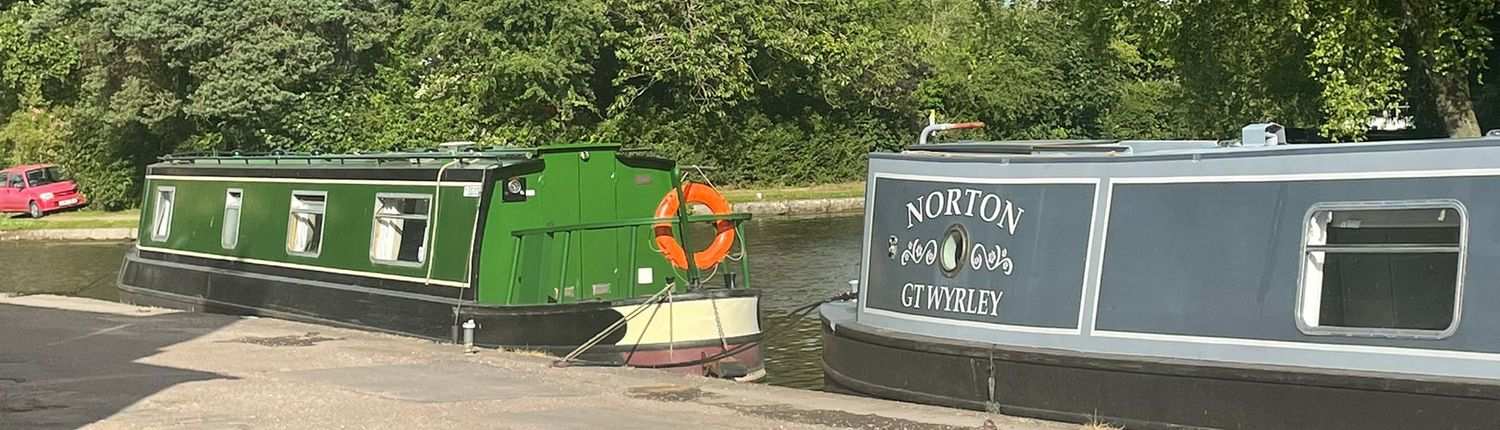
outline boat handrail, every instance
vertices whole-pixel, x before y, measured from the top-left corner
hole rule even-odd
[[[575,224],[512,230],[512,236],[532,235],[546,233],[554,233],[566,231],[583,231],[609,229],[623,227],[650,225],[661,223],[678,223],[678,217],[665,217],[661,218],[648,217],[644,218],[638,218]],[[751,215],[747,213],[732,213],[721,215],[694,215],[687,217],[686,221],[690,223],[697,222],[708,222],[724,220],[738,223],[750,219]]]
[[[521,160],[534,158],[535,151],[523,149],[508,149],[506,150],[482,150],[415,152],[386,152],[362,154],[330,154],[311,152],[291,152],[234,153],[206,152],[171,154],[162,156],[158,159],[164,162],[227,161],[239,162],[266,161],[276,162],[285,161],[336,161],[340,162],[353,160],[374,161],[378,162],[397,160],[431,160],[480,159]]]

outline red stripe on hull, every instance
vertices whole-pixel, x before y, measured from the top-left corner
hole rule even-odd
[[[755,345],[716,362],[670,367],[664,368],[671,371],[695,375],[725,377],[741,377],[764,369],[764,357],[761,345]],[[633,353],[627,352],[621,354],[622,360],[630,366],[641,367],[659,366],[666,364],[689,362],[720,354],[727,349],[722,345],[666,349],[638,350]],[[728,349],[732,350],[744,344],[729,343]]]

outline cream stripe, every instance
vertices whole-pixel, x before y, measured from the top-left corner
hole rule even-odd
[[[362,271],[349,270],[281,262],[248,258],[226,256],[213,254],[136,245],[142,251],[157,252],[195,257],[247,263],[263,265],[340,274],[362,276],[411,282],[421,284],[425,281],[422,277],[414,277]],[[469,285],[465,282],[461,282],[433,279],[430,284],[435,285],[464,288]]]
[[[732,298],[702,299],[688,301],[662,302],[658,305],[650,305],[626,325],[626,333],[616,345],[651,344],[665,344],[671,342],[688,342],[720,339],[719,331],[716,327],[714,306],[717,306],[718,327],[722,327],[723,337],[728,338],[751,335],[760,333],[757,297],[730,297]],[[623,315],[627,315],[643,305],[628,305],[613,308]]]

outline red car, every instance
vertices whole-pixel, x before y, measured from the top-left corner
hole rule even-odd
[[[65,209],[81,207],[87,204],[87,197],[77,190],[77,184],[72,180],[64,178],[60,169],[54,165],[44,164],[15,166],[0,171],[0,212],[23,212],[34,218],[38,218],[46,213]]]

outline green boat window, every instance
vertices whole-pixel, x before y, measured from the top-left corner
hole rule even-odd
[[[1305,235],[1300,304],[1298,308],[1299,328],[1310,334],[1361,335],[1434,338],[1448,336],[1456,327],[1461,294],[1464,250],[1464,217],[1462,207],[1453,202],[1387,202],[1368,204],[1329,205],[1311,210]]]
[[[327,193],[294,191],[292,196],[288,226],[287,249],[289,254],[314,257],[320,254],[326,206]]]
[[[377,194],[371,243],[371,259],[376,262],[391,264],[421,264],[425,259],[431,201],[430,195],[414,194]]]
[[[152,214],[152,220],[151,237],[153,241],[165,241],[170,235],[171,220],[173,209],[173,203],[175,199],[175,187],[157,187],[155,194],[155,199]]]
[[[226,193],[224,215],[221,234],[221,244],[224,249],[232,249],[236,248],[239,235],[240,216],[243,200],[243,191],[240,189],[228,189]]]

